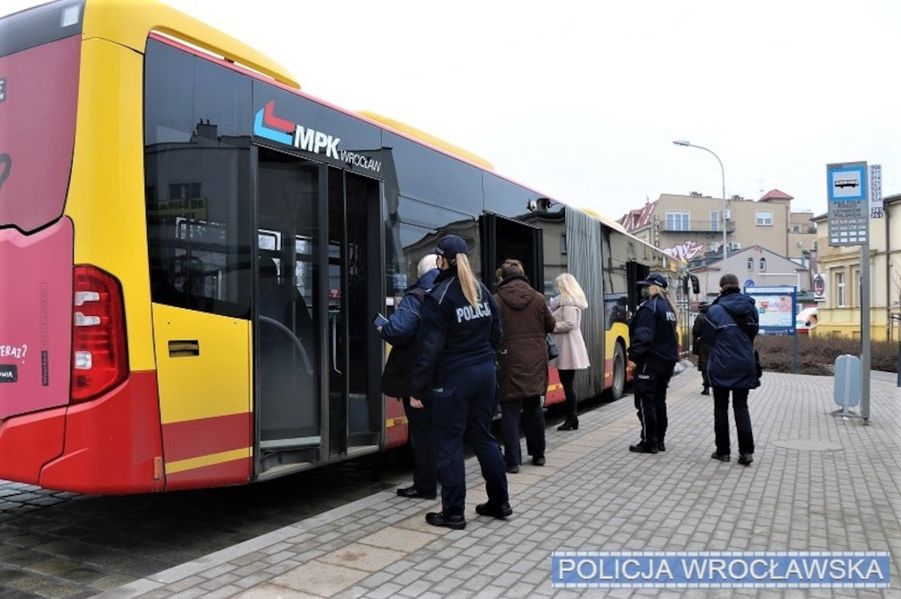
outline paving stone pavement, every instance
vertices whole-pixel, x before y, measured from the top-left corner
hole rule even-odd
[[[579,432],[548,431],[548,464],[544,467],[524,466],[521,473],[508,477],[515,516],[505,522],[475,516],[474,505],[486,499],[476,461],[468,460],[467,529],[458,532],[432,528],[423,522],[425,512],[436,509],[436,502],[412,501],[381,492],[196,560],[146,577],[103,595],[109,597],[472,597],[839,597],[901,597],[901,391],[889,381],[873,378],[870,425],[830,416],[833,378],[766,373],[762,388],[751,392],[750,407],[757,449],[752,467],[713,461],[712,398],[699,395],[700,375],[692,368],[672,379],[666,452],[656,455],[630,454],[626,446],[637,439],[638,430],[631,396],[582,416]],[[862,592],[819,590],[763,590],[675,591],[615,589],[574,590],[553,588],[550,582],[550,553],[556,550],[863,550],[892,552],[892,589]],[[840,447],[830,452],[780,447],[781,442],[794,440],[822,441]]]

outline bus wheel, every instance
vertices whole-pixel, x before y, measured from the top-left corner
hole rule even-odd
[[[625,360],[625,355],[622,343],[618,342],[615,345],[613,361],[613,380],[611,390],[612,396],[614,400],[620,399],[623,395],[625,384],[625,373],[626,369]]]

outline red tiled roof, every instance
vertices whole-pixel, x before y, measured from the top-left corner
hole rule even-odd
[[[762,196],[759,201],[765,202],[771,200],[789,200],[794,199],[792,196],[778,189],[772,189]]]
[[[622,224],[627,231],[631,232],[648,225],[655,206],[656,202],[648,202],[641,208],[631,210],[618,221]]]

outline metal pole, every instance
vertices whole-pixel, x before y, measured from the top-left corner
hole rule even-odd
[[[796,330],[793,335],[793,354],[792,358],[793,366],[793,373],[798,374],[799,372],[799,359],[798,338],[798,334]]]
[[[862,376],[861,397],[861,416],[864,422],[868,424],[870,412],[870,369],[871,359],[870,336],[870,289],[869,242],[865,241],[861,247],[860,288],[861,330],[861,372]]]
[[[721,168],[722,188],[723,207],[722,208],[723,239],[723,260],[725,261],[728,255],[727,244],[727,218],[726,220],[727,203],[725,187],[725,178],[723,165],[718,156],[716,156]],[[722,268],[725,269],[725,262]]]
[[[728,258],[727,239],[727,223],[726,218],[727,202],[725,188],[725,176],[723,163],[717,154],[708,148],[690,143],[690,142],[682,140],[675,140],[673,144],[688,147],[692,147],[703,150],[713,155],[717,160],[721,169],[722,192],[723,204],[721,219],[723,226],[723,259],[724,261]]]

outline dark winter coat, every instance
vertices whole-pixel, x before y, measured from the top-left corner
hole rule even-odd
[[[711,351],[707,365],[707,372],[710,383],[714,388],[745,389],[757,388],[760,384],[756,371],[753,343],[753,339],[757,334],[759,326],[759,315],[752,297],[733,290],[722,295],[707,309],[707,321],[703,324],[702,339],[711,345]]]
[[[668,300],[660,295],[654,295],[640,304],[630,324],[630,345],[628,351],[629,359],[639,367],[649,362],[668,363],[676,363],[679,358],[676,334],[676,315]]]
[[[704,341],[702,333],[703,329],[703,325],[706,320],[706,311],[699,313],[695,319],[692,329],[692,349],[694,354],[698,356],[698,369],[702,371],[706,371],[711,348],[709,344]]]
[[[506,279],[500,284],[494,297],[500,313],[504,332],[503,340],[499,356],[499,371],[500,401],[506,401],[531,397],[545,394],[548,386],[548,361],[546,335],[554,330],[555,320],[547,306],[543,295],[532,288],[524,276],[515,276]]]
[[[500,347],[503,331],[494,299],[484,284],[478,282],[481,301],[474,309],[466,299],[456,273],[456,269],[447,269],[439,274],[434,285],[425,296],[422,307],[422,318],[417,338],[420,350],[416,358],[411,376],[412,396],[426,400],[434,387],[443,387],[445,383],[453,384],[452,378],[461,369],[486,362],[494,362],[496,352]]]
[[[439,269],[434,269],[422,275],[417,282],[406,290],[403,298],[380,332],[381,337],[392,346],[381,380],[381,391],[388,396],[399,398],[411,396],[410,375],[413,364],[418,354],[418,347],[415,341],[421,318],[421,304],[427,290],[431,288],[439,273]]]

